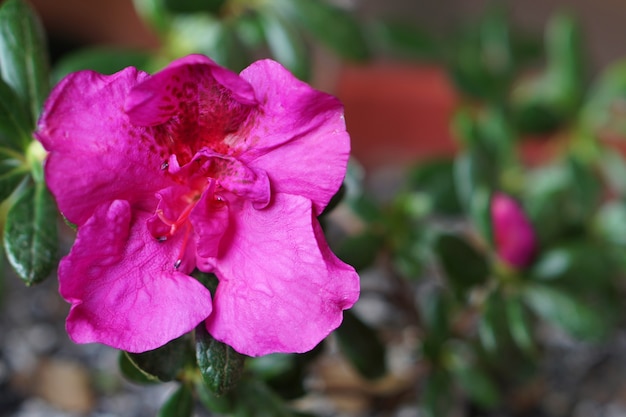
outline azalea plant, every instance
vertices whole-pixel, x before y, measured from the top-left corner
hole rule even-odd
[[[0,199],[4,201],[4,248],[10,264],[27,286],[37,284],[57,271],[60,295],[70,306],[65,329],[75,343],[99,343],[120,350],[119,367],[126,379],[138,384],[176,381],[178,387],[160,409],[159,416],[190,416],[199,404],[214,414],[243,416],[316,414],[292,401],[307,394],[305,379],[321,355],[340,355],[380,404],[398,406],[410,401],[425,415],[445,416],[458,406],[484,414],[504,408],[508,393],[535,380],[550,335],[559,334],[597,344],[611,336],[623,314],[620,301],[624,273],[626,161],[610,144],[625,133],[614,105],[626,94],[624,64],[609,67],[593,85],[586,79],[579,28],[573,18],[558,14],[549,24],[543,41],[518,35],[501,12],[490,13],[460,34],[439,38],[403,22],[376,22],[370,32],[347,11],[324,1],[135,1],[137,10],[161,37],[163,47],[156,51],[123,51],[99,48],[76,51],[49,66],[43,31],[34,11],[22,0],[6,0],[0,8]],[[345,59],[365,60],[379,48],[445,66],[462,100],[451,123],[460,148],[454,157],[422,161],[408,168],[398,192],[384,202],[370,191],[358,161],[349,161],[350,142],[340,101],[306,84],[311,74],[309,46],[323,43]],[[398,371],[391,368],[396,335],[412,329],[416,336],[397,391],[377,390]],[[368,297],[381,297],[391,319],[367,317]],[[75,238],[69,253],[58,253],[58,221]],[[529,161],[529,150],[540,144],[558,150],[540,161]],[[358,227],[342,228],[332,216],[337,207]],[[358,277],[375,276],[376,287]]]

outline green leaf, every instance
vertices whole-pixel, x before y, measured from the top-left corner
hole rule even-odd
[[[55,202],[44,183],[39,182],[24,191],[10,208],[7,217],[4,232],[4,244],[8,260],[18,274],[27,285],[31,285],[40,282],[50,274],[56,264],[58,247],[57,228],[57,211]]]
[[[486,370],[482,369],[476,364],[473,352],[465,345],[461,343],[452,343],[448,346],[446,354],[449,370],[454,379],[465,392],[472,401],[484,408],[492,408],[500,402],[500,394],[493,381],[486,372]]]
[[[479,339],[483,347],[488,353],[495,354],[504,344],[503,334],[505,314],[505,306],[503,302],[502,295],[498,292],[491,292],[483,304],[480,320],[478,324],[478,333]]]
[[[437,40],[430,34],[417,27],[414,22],[387,21],[378,23],[374,26],[374,33],[378,42],[382,50],[415,59],[430,60],[441,59],[441,46]]]
[[[174,380],[185,367],[193,362],[193,355],[187,335],[184,335],[167,343],[166,345],[153,350],[141,353],[135,353],[125,352],[129,360],[135,366],[150,379],[165,382]]]
[[[303,80],[308,80],[310,77],[310,63],[308,51],[301,34],[295,25],[271,8],[263,8],[259,10],[259,19],[264,31],[266,41],[273,56],[287,68],[297,77]]]
[[[142,19],[155,29],[158,33],[163,34],[167,32],[170,24],[164,0],[133,0],[134,7]]]
[[[342,351],[355,367],[359,373],[367,378],[372,379],[382,377],[386,372],[386,366],[385,357],[386,353],[384,345],[374,330],[361,320],[352,312],[348,310],[344,312],[343,324],[335,331]]]
[[[621,105],[626,99],[626,60],[621,60],[605,68],[591,87],[590,92],[582,111],[582,121],[586,127],[594,131],[600,130],[604,132],[608,132],[622,136],[626,135],[626,123]]]
[[[479,146],[473,146],[466,151],[458,155],[454,164],[454,174],[455,184],[459,200],[462,205],[467,211],[471,210],[475,193],[479,190],[488,191],[497,188],[498,172],[498,165],[493,159],[491,155]]]
[[[605,287],[611,284],[613,270],[610,254],[605,247],[594,242],[581,239],[579,240],[570,240],[564,243],[556,245],[542,252],[529,273],[529,277],[535,281],[550,282],[572,290],[579,290],[583,293]]]
[[[486,259],[463,239],[455,235],[449,234],[443,234],[438,237],[434,248],[435,252],[448,279],[450,286],[459,297],[464,297],[467,291],[474,286],[485,283],[488,277],[489,271],[488,265]]]
[[[446,159],[441,159],[420,163],[410,170],[408,177],[408,185],[411,190],[418,191],[425,194],[430,201],[432,210],[437,213],[453,215],[460,214],[461,208],[458,197],[454,177],[454,165],[453,161]]]
[[[543,285],[529,285],[524,288],[522,295],[525,303],[536,315],[549,322],[561,328],[573,336],[584,339],[597,340],[606,335],[609,324],[601,312],[567,293],[567,292]]]
[[[360,61],[366,60],[370,55],[369,47],[360,24],[350,12],[321,0],[283,0],[276,6],[282,8],[318,40],[344,58]]]
[[[19,156],[12,152],[2,148],[0,148],[0,202],[6,200],[18,187],[28,175],[29,169],[23,160],[16,159]]]
[[[379,249],[382,247],[383,241],[381,237],[370,231],[366,231],[360,234],[348,237],[342,241],[334,251],[339,258],[346,263],[353,266],[357,270],[362,270],[372,265],[376,260]]]
[[[232,414],[236,417],[295,417],[295,415],[286,405],[283,400],[279,397],[261,381],[253,378],[243,378],[234,393],[235,412]]]
[[[182,384],[169,398],[160,409],[156,417],[191,417],[193,412],[193,397],[191,388],[186,384]]]
[[[507,300],[505,305],[509,331],[514,342],[522,350],[528,352],[532,352],[534,348],[534,344],[531,323],[526,310],[520,299],[511,297]]]
[[[15,91],[30,115],[31,127],[37,120],[50,87],[48,58],[43,28],[37,16],[28,4],[22,0],[7,0],[0,8],[0,75]]]
[[[195,391],[198,395],[198,398],[203,405],[209,410],[220,415],[230,415],[234,409],[234,396],[230,395],[225,395],[221,396],[216,394],[206,386],[203,380],[196,380],[194,385]]]
[[[440,361],[444,344],[451,338],[450,320],[450,316],[452,309],[452,300],[448,293],[444,289],[437,287],[425,289],[418,305],[423,326],[425,330],[421,348],[423,354],[430,362],[437,363]]]
[[[204,12],[219,13],[222,8],[225,4],[227,0],[164,0],[164,5],[170,12],[179,13],[191,13]]]
[[[553,130],[565,123],[575,115],[583,97],[584,75],[584,58],[582,52],[582,38],[578,24],[569,16],[562,14],[554,16],[548,24],[546,32],[546,53],[547,67],[544,73],[532,78],[522,81],[512,92],[511,101],[514,117],[519,128],[525,133],[540,133]]]
[[[204,14],[184,14],[175,16],[172,20],[171,28],[168,32],[165,48],[171,56],[182,56],[193,53],[201,53],[209,56],[218,63],[234,71],[240,71],[251,63],[247,49],[239,37],[236,22],[221,20],[213,16]]]
[[[420,398],[420,417],[422,414],[426,417],[437,417],[448,416],[452,407],[451,399],[453,394],[452,391],[452,381],[448,372],[441,369],[434,369],[425,380]]]
[[[105,47],[96,47],[79,50],[63,56],[61,60],[58,61],[53,70],[53,77],[57,82],[70,73],[81,70],[93,70],[103,74],[112,74],[130,66],[145,70],[151,57],[149,53],[145,51],[121,49]]]
[[[594,225],[600,235],[608,242],[618,245],[622,247],[626,247],[626,204],[623,202],[614,201],[612,202],[608,202],[602,206],[595,217]]]
[[[493,246],[494,242],[491,209],[492,192],[485,187],[479,187],[474,192],[470,201],[470,205],[469,212],[472,222],[482,238],[489,246]]]
[[[159,381],[154,378],[147,375],[134,365],[130,360],[128,356],[125,352],[121,351],[118,358],[118,365],[123,376],[128,380],[135,383],[145,385],[154,384]]]
[[[13,89],[0,78],[0,144],[14,150],[23,151],[32,139],[31,133],[32,127],[30,116],[25,110],[21,101]]]
[[[231,347],[216,340],[207,333],[203,322],[196,329],[196,357],[197,363],[205,384],[212,392],[219,396],[224,395],[236,387],[241,377],[244,367],[246,356],[237,352]]]
[[[478,98],[499,101],[506,95],[512,79],[514,67],[513,46],[510,26],[506,15],[500,10],[493,9],[476,24],[473,24],[464,31],[456,36],[454,44],[444,49],[448,53],[447,58],[452,78],[456,85],[463,93]]]

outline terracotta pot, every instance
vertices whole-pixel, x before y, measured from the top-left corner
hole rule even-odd
[[[440,67],[390,63],[377,63],[366,66],[348,66],[341,69],[336,93],[345,105],[346,123],[352,139],[353,154],[367,169],[392,164],[404,164],[423,159],[444,155],[452,155],[457,148],[450,131],[450,119],[459,100],[444,71]]]

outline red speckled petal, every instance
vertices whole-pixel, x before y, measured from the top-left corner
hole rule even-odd
[[[159,168],[162,161],[152,145],[150,138],[145,136],[145,129],[131,126],[122,108],[126,96],[133,86],[148,76],[130,68],[110,76],[105,76],[89,71],[83,71],[69,75],[54,89],[45,104],[43,114],[40,120],[36,136],[50,153],[47,159],[45,169],[47,183],[55,197],[61,211],[70,221],[80,226],[92,215],[96,207],[116,199],[128,200],[133,206],[154,203],[154,192],[168,184],[168,180]]]
[[[167,155],[176,154],[181,165],[187,164],[196,152],[204,147],[208,147],[222,154],[231,154],[230,135],[240,130],[257,104],[252,87],[243,79],[236,74],[224,68],[220,67],[208,58],[198,55],[192,55],[173,62],[164,69],[135,87],[126,101],[125,108],[133,124],[152,127],[152,135]]]

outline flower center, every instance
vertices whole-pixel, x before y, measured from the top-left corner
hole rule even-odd
[[[148,221],[148,226],[152,234],[158,242],[164,242],[171,238],[179,233],[183,233],[177,258],[174,263],[174,268],[178,269],[182,263],[188,248],[193,229],[190,219],[190,216],[200,201],[205,197],[217,203],[224,203],[222,196],[215,194],[219,186],[216,179],[210,177],[205,180],[206,182],[204,187],[197,188],[190,193],[181,195],[172,189],[163,190],[160,194],[161,201],[153,217]],[[178,213],[176,217],[172,216],[173,213]]]

